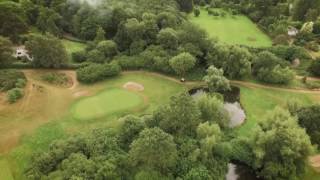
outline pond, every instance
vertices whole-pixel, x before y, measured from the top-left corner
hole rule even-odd
[[[228,173],[226,175],[226,180],[263,180],[259,178],[255,176],[255,175],[248,166],[247,166],[240,164],[233,163],[229,163],[228,166]]]
[[[224,104],[224,108],[228,113],[230,118],[229,127],[232,127],[230,128],[236,127],[240,125],[245,122],[246,117],[245,112],[242,108],[239,102],[240,102],[240,89],[237,87],[233,86],[230,91],[220,93],[223,95],[225,103]],[[208,88],[202,87],[200,88],[195,88],[190,90],[189,93],[194,99],[197,99],[208,92]]]

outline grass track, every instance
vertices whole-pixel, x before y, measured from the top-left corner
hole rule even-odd
[[[194,17],[194,14],[189,14],[190,21],[207,31],[210,37],[217,38],[222,42],[232,45],[236,44],[239,45],[245,45],[255,47],[267,47],[272,45],[271,39],[254,24],[250,19],[245,16],[241,15],[232,16],[231,14],[228,14],[224,17],[216,17],[209,15],[206,10],[202,9],[199,11],[201,12],[199,17]]]

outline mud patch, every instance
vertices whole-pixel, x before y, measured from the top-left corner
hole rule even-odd
[[[126,90],[137,91],[142,91],[144,90],[144,86],[138,83],[134,82],[128,82],[122,86],[124,87],[122,88],[128,89]]]

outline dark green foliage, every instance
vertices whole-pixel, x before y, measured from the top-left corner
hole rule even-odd
[[[181,10],[188,13],[192,12],[193,6],[193,0],[175,0],[177,1],[179,5]]]
[[[176,164],[177,154],[176,146],[171,135],[166,133],[158,128],[152,128],[150,129],[146,129],[142,131],[137,139],[132,142],[129,153],[131,161],[134,166],[141,165],[148,168],[161,172],[166,172],[172,167]]]
[[[113,58],[118,52],[117,45],[114,41],[110,40],[106,40],[108,41],[102,41],[98,43],[97,48],[100,52],[104,53],[104,56],[109,59]]]
[[[13,45],[10,40],[4,37],[0,36],[0,68],[1,66],[1,65],[10,63],[10,60],[14,59],[12,58],[13,52],[12,47]]]
[[[194,8],[194,12],[193,10],[194,14],[194,16],[197,17],[200,15],[200,11],[199,8]]]
[[[14,88],[7,91],[7,98],[10,103],[14,103],[15,102],[19,99],[23,97],[24,93],[23,94],[23,89],[18,88]]]
[[[186,93],[183,93],[176,96],[171,97],[170,104],[159,109],[154,112],[154,118],[155,124],[168,133],[176,135],[177,134],[183,136],[194,135],[198,124],[200,123],[200,112],[196,104],[190,95]]]
[[[320,145],[320,105],[313,105],[304,107],[298,109],[296,113],[298,117],[299,123],[302,127],[306,129],[306,131],[310,137],[312,142],[313,143],[319,145]]]
[[[252,147],[254,159],[253,166],[257,173],[266,179],[294,179],[300,176],[305,172],[306,160],[313,150],[310,140],[304,129],[299,126],[297,120],[286,111],[277,107],[273,112],[268,114],[266,118],[259,122],[258,126],[255,133],[252,137]]]
[[[288,64],[288,63],[282,60],[273,54],[267,51],[263,51],[258,54],[257,55],[254,61],[253,66],[253,73],[260,81],[269,83],[280,84],[287,84],[292,80],[295,78],[295,73],[291,70],[289,69]]]
[[[320,60],[319,58],[313,61],[312,62],[309,68],[309,70],[312,74],[316,76],[320,76]]]
[[[40,11],[39,16],[36,23],[37,26],[42,33],[46,33],[47,32],[52,34],[56,36],[61,36],[61,30],[59,26],[59,22],[60,22],[62,17],[57,13],[53,10],[48,8],[40,8]]]
[[[64,64],[66,64],[68,57],[66,50],[64,46],[60,40],[49,34],[43,35],[33,34],[29,36],[28,40],[25,44],[26,47],[29,52],[33,58],[32,64],[36,67],[55,68],[59,68]]]
[[[178,46],[178,37],[177,33],[174,29],[170,28],[166,28],[162,30],[161,30],[157,36],[157,40],[159,44],[165,48],[170,49],[171,49],[175,50]]]
[[[73,177],[83,179],[116,179],[120,178],[120,174],[125,175],[128,170],[124,164],[127,160],[127,154],[121,150],[118,144],[116,135],[113,131],[99,129],[86,134],[80,135],[63,140],[57,141],[52,144],[47,152],[34,155],[26,174],[29,179],[40,179],[45,178],[52,179],[53,177],[61,179],[64,178],[69,178]]]
[[[102,63],[106,62],[106,58],[105,57],[104,52],[100,51],[96,49],[92,49],[94,50],[89,51],[87,55],[87,60],[94,63]]]
[[[121,70],[120,66],[116,63],[112,62],[113,63],[105,64],[91,64],[85,67],[79,68],[77,71],[77,78],[80,82],[87,83],[92,83],[106,79],[106,78],[118,75],[121,71]]]
[[[0,35],[4,36],[9,37],[12,41],[17,42],[19,38],[18,36],[21,34],[26,33],[28,28],[27,26],[25,17],[23,12],[24,12],[19,4],[15,2],[11,1],[3,1],[1,2],[0,3]]]
[[[130,115],[120,119],[125,122],[124,123],[121,128],[120,130],[119,137],[119,142],[122,148],[126,150],[128,150],[130,145],[134,139],[136,139],[141,131],[145,128],[145,125],[143,121],[142,122],[142,118]]]
[[[207,167],[196,167],[198,168],[193,168],[188,172],[184,178],[186,180],[212,180],[214,179],[210,176],[210,172],[205,168]]]
[[[72,60],[75,62],[79,63],[83,62],[87,60],[87,55],[86,51],[76,51],[78,52],[73,52],[72,55]]]
[[[26,78],[23,72],[14,70],[0,70],[0,91],[6,91],[15,88],[15,87],[22,88],[24,87],[22,82],[20,81],[26,81]]]

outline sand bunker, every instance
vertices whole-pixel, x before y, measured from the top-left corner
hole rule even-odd
[[[89,96],[90,95],[89,91],[83,90],[85,91],[80,91],[73,93],[73,97],[78,98],[76,97]]]
[[[144,90],[144,86],[138,83],[132,82],[127,82],[127,83],[123,85],[123,88],[134,91],[143,91]]]

